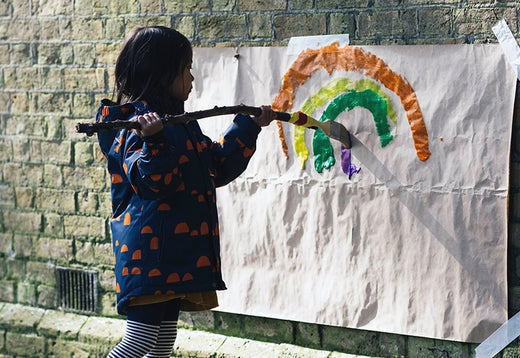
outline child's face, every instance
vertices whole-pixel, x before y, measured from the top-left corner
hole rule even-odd
[[[170,86],[170,95],[174,98],[179,100],[186,101],[192,88],[192,83],[194,79],[193,75],[191,73],[192,63],[190,62],[174,80]]]

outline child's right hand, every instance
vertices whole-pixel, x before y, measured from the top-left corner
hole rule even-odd
[[[141,126],[141,130],[136,130],[138,135],[142,137],[150,136],[155,134],[159,132],[163,129],[163,125],[162,120],[157,113],[153,112],[154,113],[147,113],[143,115],[138,116],[136,120]]]
[[[276,119],[276,114],[272,109],[270,105],[266,106],[267,105],[263,105],[259,108],[261,108],[261,114],[258,116],[253,116],[253,120],[257,125],[261,127],[268,126],[272,121]]]

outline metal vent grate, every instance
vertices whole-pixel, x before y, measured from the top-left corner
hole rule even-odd
[[[94,313],[97,311],[98,299],[98,273],[95,271],[89,271],[60,267],[56,267],[56,271],[58,295],[58,307],[66,311],[78,313]]]

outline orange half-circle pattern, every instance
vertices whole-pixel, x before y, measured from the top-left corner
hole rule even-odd
[[[171,183],[173,174],[171,173],[166,173],[164,177],[164,181],[165,185],[169,185]]]
[[[157,237],[153,237],[150,242],[150,250],[158,250],[159,248],[159,238]]]
[[[154,277],[161,276],[161,271],[157,269],[153,269],[148,273],[148,277]]]
[[[141,250],[139,249],[137,250],[135,250],[132,255],[132,260],[141,260],[142,256]]]
[[[189,228],[187,223],[183,222],[178,224],[177,224],[175,229],[174,232],[176,234],[185,234],[190,232]]]
[[[188,281],[194,280],[193,279],[193,277],[191,273],[187,273],[183,275],[182,280],[183,282]]]
[[[155,182],[160,180],[162,177],[162,175],[160,174],[152,174],[151,176],[150,174],[150,179],[151,177],[152,181],[156,181]]]
[[[169,283],[173,283],[180,282],[180,277],[178,273],[172,273],[168,275],[166,282]]]
[[[200,229],[200,233],[201,235],[205,235],[209,234],[209,227],[207,223],[206,222],[202,222],[201,225]]]
[[[211,264],[209,258],[206,256],[200,256],[196,264],[196,267],[199,268],[204,267],[211,266]]]
[[[167,211],[171,210],[171,208],[169,204],[163,203],[159,205],[157,209],[159,211]]]
[[[251,149],[246,147],[243,152],[243,156],[247,158],[251,156],[252,156],[255,151],[255,149]]]
[[[112,174],[111,179],[112,183],[115,184],[122,183],[123,181],[122,176],[118,174]]]
[[[141,230],[141,234],[152,234],[153,232],[152,228],[148,225],[146,226],[144,226]]]

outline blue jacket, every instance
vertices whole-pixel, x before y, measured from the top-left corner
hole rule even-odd
[[[204,135],[196,121],[183,125],[165,126],[164,130],[153,136],[141,138],[132,130],[124,129],[98,132],[98,140],[102,151],[107,158],[108,169],[111,179],[112,211],[111,227],[115,265],[117,304],[119,314],[126,314],[129,301],[134,297],[142,295],[187,293],[226,289],[221,274],[219,232],[215,188],[226,184],[238,177],[245,169],[255,149],[260,128],[248,115],[237,115],[232,124],[223,135],[220,143],[214,142]],[[149,107],[141,102],[134,102],[124,105],[118,105],[103,99],[96,116],[97,121],[108,121],[128,118],[151,111]]]

